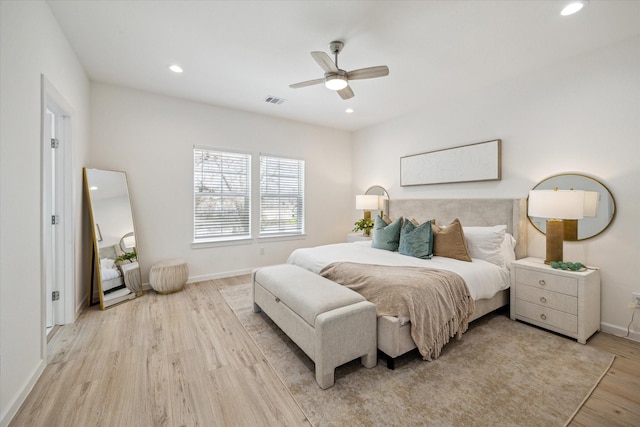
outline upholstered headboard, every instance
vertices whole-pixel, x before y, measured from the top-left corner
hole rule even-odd
[[[489,226],[506,224],[508,232],[512,234],[517,241],[515,252],[518,259],[526,256],[527,244],[527,230],[526,199],[391,199],[389,203],[389,216],[393,219],[402,216],[410,219],[414,218],[419,222],[432,219],[436,219],[437,224],[448,225],[453,219],[458,218],[463,226]]]

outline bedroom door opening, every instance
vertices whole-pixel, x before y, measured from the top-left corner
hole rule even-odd
[[[74,318],[73,302],[74,298],[73,261],[73,235],[71,165],[71,110],[53,86],[42,75],[42,160],[41,164],[42,194],[42,245],[41,249],[42,285],[43,340],[42,353],[46,354],[47,335],[57,325],[73,322]]]

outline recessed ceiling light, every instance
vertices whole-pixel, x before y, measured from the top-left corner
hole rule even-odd
[[[349,113],[349,114],[354,112],[354,109],[350,108],[348,108],[344,111],[347,113]]]
[[[90,189],[92,191],[94,191],[98,189],[98,187],[96,186],[91,186]]]
[[[170,65],[169,68],[170,70],[176,73],[182,73],[183,71],[182,67],[178,66],[180,65],[172,64],[174,65]]]
[[[574,1],[565,6],[562,10],[561,13],[562,16],[568,16],[573,14],[576,13],[581,10],[584,6],[585,5],[583,1]]]

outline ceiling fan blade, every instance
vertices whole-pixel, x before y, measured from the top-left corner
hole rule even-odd
[[[325,81],[324,77],[319,79],[316,79],[297,83],[289,85],[290,88],[300,88],[314,85],[324,83]]]
[[[338,71],[338,69],[329,56],[325,52],[319,51],[314,51],[310,53],[314,59],[320,66],[325,72],[334,72]]]
[[[354,93],[350,86],[346,86],[345,88],[338,91],[337,91],[343,100],[346,100],[351,98],[354,97]]]
[[[371,67],[359,69],[347,72],[348,79],[351,80],[365,79],[381,77],[389,75],[389,68],[386,66],[374,66],[376,67]]]

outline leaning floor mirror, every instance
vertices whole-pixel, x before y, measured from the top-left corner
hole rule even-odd
[[[101,310],[142,295],[141,277],[137,259],[136,237],[126,176],[124,172],[84,168],[84,180],[92,229],[91,272],[89,291],[89,305],[100,304]]]

